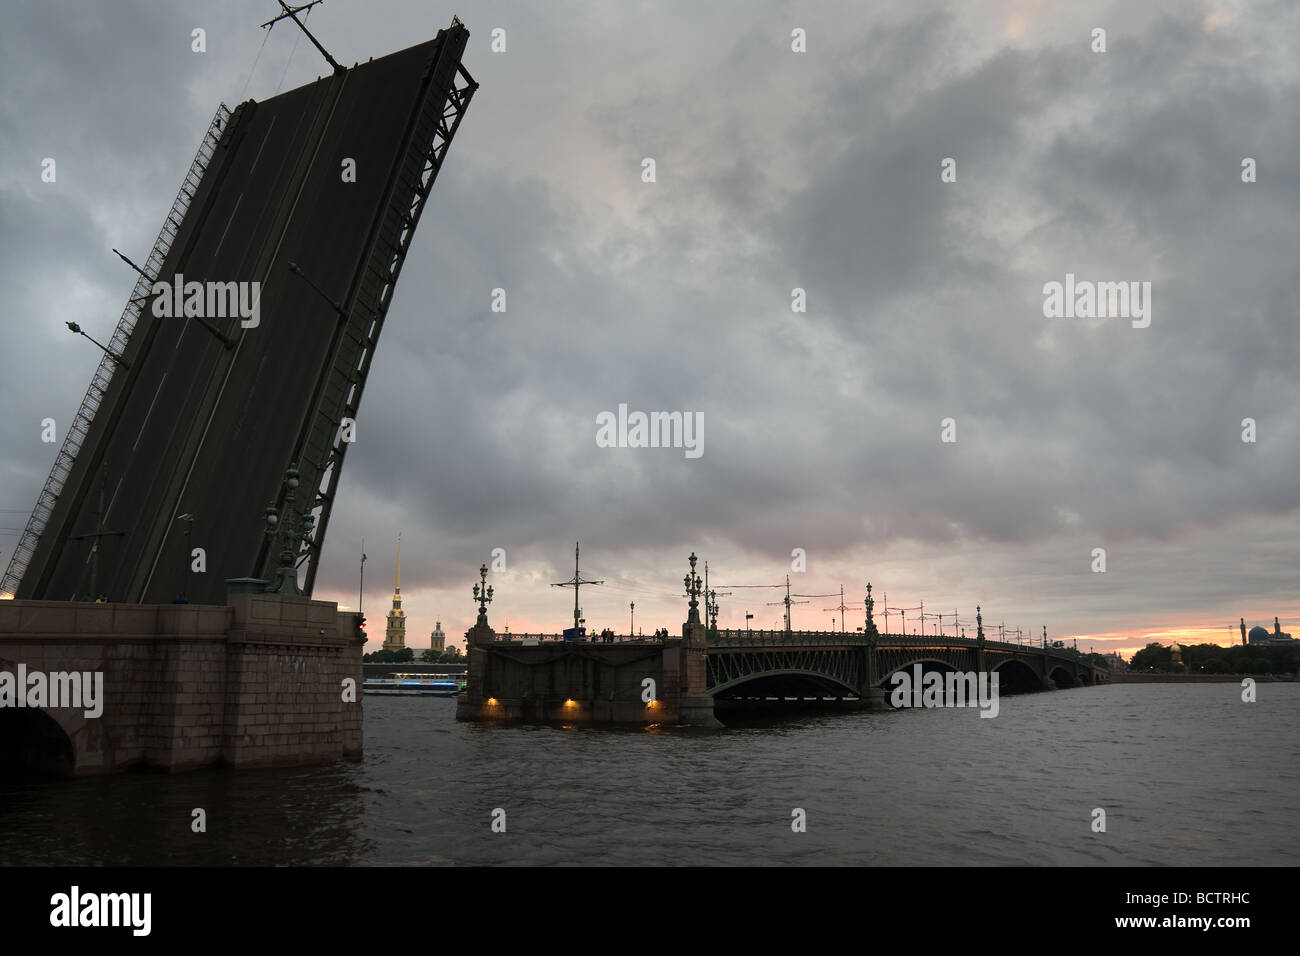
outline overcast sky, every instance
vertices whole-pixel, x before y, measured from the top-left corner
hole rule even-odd
[[[424,0],[325,0],[307,24],[345,65],[429,39],[458,12],[472,33],[464,62],[481,84],[426,207],[375,358],[331,521],[315,596],[355,607],[362,537],[371,650],[381,640],[400,528],[408,644],[425,647],[436,618],[457,643],[476,612],[469,589],[496,547],[506,551],[489,616],[498,629],[558,631],[572,616],[572,594],[548,586],[571,576],[574,540],[583,541],[584,607],[589,624],[625,632],[634,600],[638,628],[681,627],[686,557],[693,549],[732,595],[720,598],[722,626],[773,626],[781,591],[734,587],[783,583],[797,547],[808,555],[793,591],[860,600],[867,580],[895,606],[974,615],[1108,651],[1179,639],[1227,641],[1235,621],[1297,623],[1297,253],[1300,248],[1299,8],[1289,2],[947,3],[443,3]],[[268,98],[329,70],[291,24],[259,30],[278,8],[270,2],[77,2],[6,3],[0,30],[0,285],[5,334],[0,360],[0,559],[7,563],[57,449],[40,441],[40,419],[72,420],[98,356],[62,326],[70,318],[102,341],[110,335],[135,279],[109,247],[143,260],[217,104]],[[1045,318],[1043,285],[1078,280],[1151,282],[1150,327],[1122,318]],[[619,407],[703,415],[702,456],[670,448],[598,448],[596,417]],[[830,627],[836,597],[794,607],[794,627]],[[42,158],[57,159],[57,183],[41,182]],[[1243,158],[1256,160],[1258,182],[1242,183]],[[206,53],[191,52],[193,28],[206,30]],[[806,290],[807,312],[792,312],[792,289]],[[506,289],[506,312],[491,311],[493,288]],[[1242,442],[1243,418],[1256,420],[1256,442]],[[954,419],[956,442],[941,441],[942,419]],[[1093,572],[1094,548],[1106,549],[1106,573]],[[791,51],[794,29],[806,30],[806,52]],[[956,160],[956,182],[940,181],[947,157]],[[655,159],[656,182],[643,182],[643,158]],[[490,50],[496,27],[505,29],[505,53]]]

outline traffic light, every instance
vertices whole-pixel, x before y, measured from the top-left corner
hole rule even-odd
[[[355,627],[355,635],[359,642],[364,643],[368,641],[368,637],[365,630],[366,619],[362,614],[358,613],[354,615]]]

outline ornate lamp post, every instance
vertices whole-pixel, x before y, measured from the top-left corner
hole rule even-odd
[[[83,331],[81,327],[75,322],[67,321],[65,324],[69,330],[86,338],[99,348],[111,359],[116,363],[125,368],[130,368],[129,363],[121,356],[113,352]]]
[[[866,587],[866,594],[864,604],[866,612],[864,634],[873,640],[879,635],[874,620],[874,600],[872,596],[872,586],[869,582]]]
[[[689,558],[691,570],[684,578],[684,585],[687,594],[690,598],[688,620],[688,624],[701,624],[698,608],[698,598],[701,592],[702,580],[695,570],[698,558],[693,551]]]
[[[269,589],[270,593],[285,595],[302,595],[297,579],[296,556],[304,542],[308,541],[314,528],[314,516],[300,514],[295,505],[296,493],[299,482],[296,463],[291,463],[285,474],[284,484],[286,489],[282,514],[278,514],[273,503],[267,506],[265,534],[272,540],[271,548],[280,547],[280,566],[276,572],[276,580]]]
[[[481,584],[474,585],[473,590],[474,599],[479,602],[479,611],[476,626],[487,627],[488,623],[486,611],[486,605],[492,601],[494,588],[486,584],[486,575],[488,570],[485,563],[480,569],[481,577]]]
[[[184,538],[185,542],[184,550],[185,556],[185,571],[183,579],[183,585],[180,598],[182,603],[186,603],[188,596],[188,586],[192,564],[191,559],[190,537],[194,516],[191,512],[177,516],[176,520],[185,522]]]

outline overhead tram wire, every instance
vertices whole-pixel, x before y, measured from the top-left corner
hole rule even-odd
[[[667,600],[676,600],[678,595],[658,589],[638,586],[620,584],[616,585],[606,582],[605,589],[616,594],[633,597],[657,598]]]
[[[244,102],[248,87],[270,35],[270,29],[267,29],[264,34],[263,41],[256,55],[247,77],[239,98],[239,102]]]
[[[286,61],[285,67],[276,89],[277,96],[282,89],[286,78],[288,70],[302,36],[301,31],[295,35],[295,41],[289,57]],[[303,20],[304,30],[306,21],[310,18],[310,8],[308,8]],[[268,37],[270,32],[270,27],[267,31]]]

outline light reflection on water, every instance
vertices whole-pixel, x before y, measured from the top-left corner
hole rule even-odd
[[[173,775],[144,773],[0,786],[0,862],[11,865],[442,864],[770,864],[962,865],[966,864],[1295,865],[1294,826],[1300,819],[1300,752],[1293,733],[1300,713],[1300,686],[1261,683],[1258,704],[1242,704],[1237,684],[1117,685],[1002,698],[999,717],[981,720],[978,709],[804,715],[699,734],[665,726],[648,729],[490,726],[455,722],[454,699],[374,696],[365,700],[366,758],[358,763],[247,772],[216,769]],[[191,810],[207,810],[207,834],[191,833]],[[1094,807],[1107,810],[1107,834],[1089,830]],[[806,810],[807,833],[791,832],[792,809]],[[505,810],[506,833],[490,831],[493,809]]]

